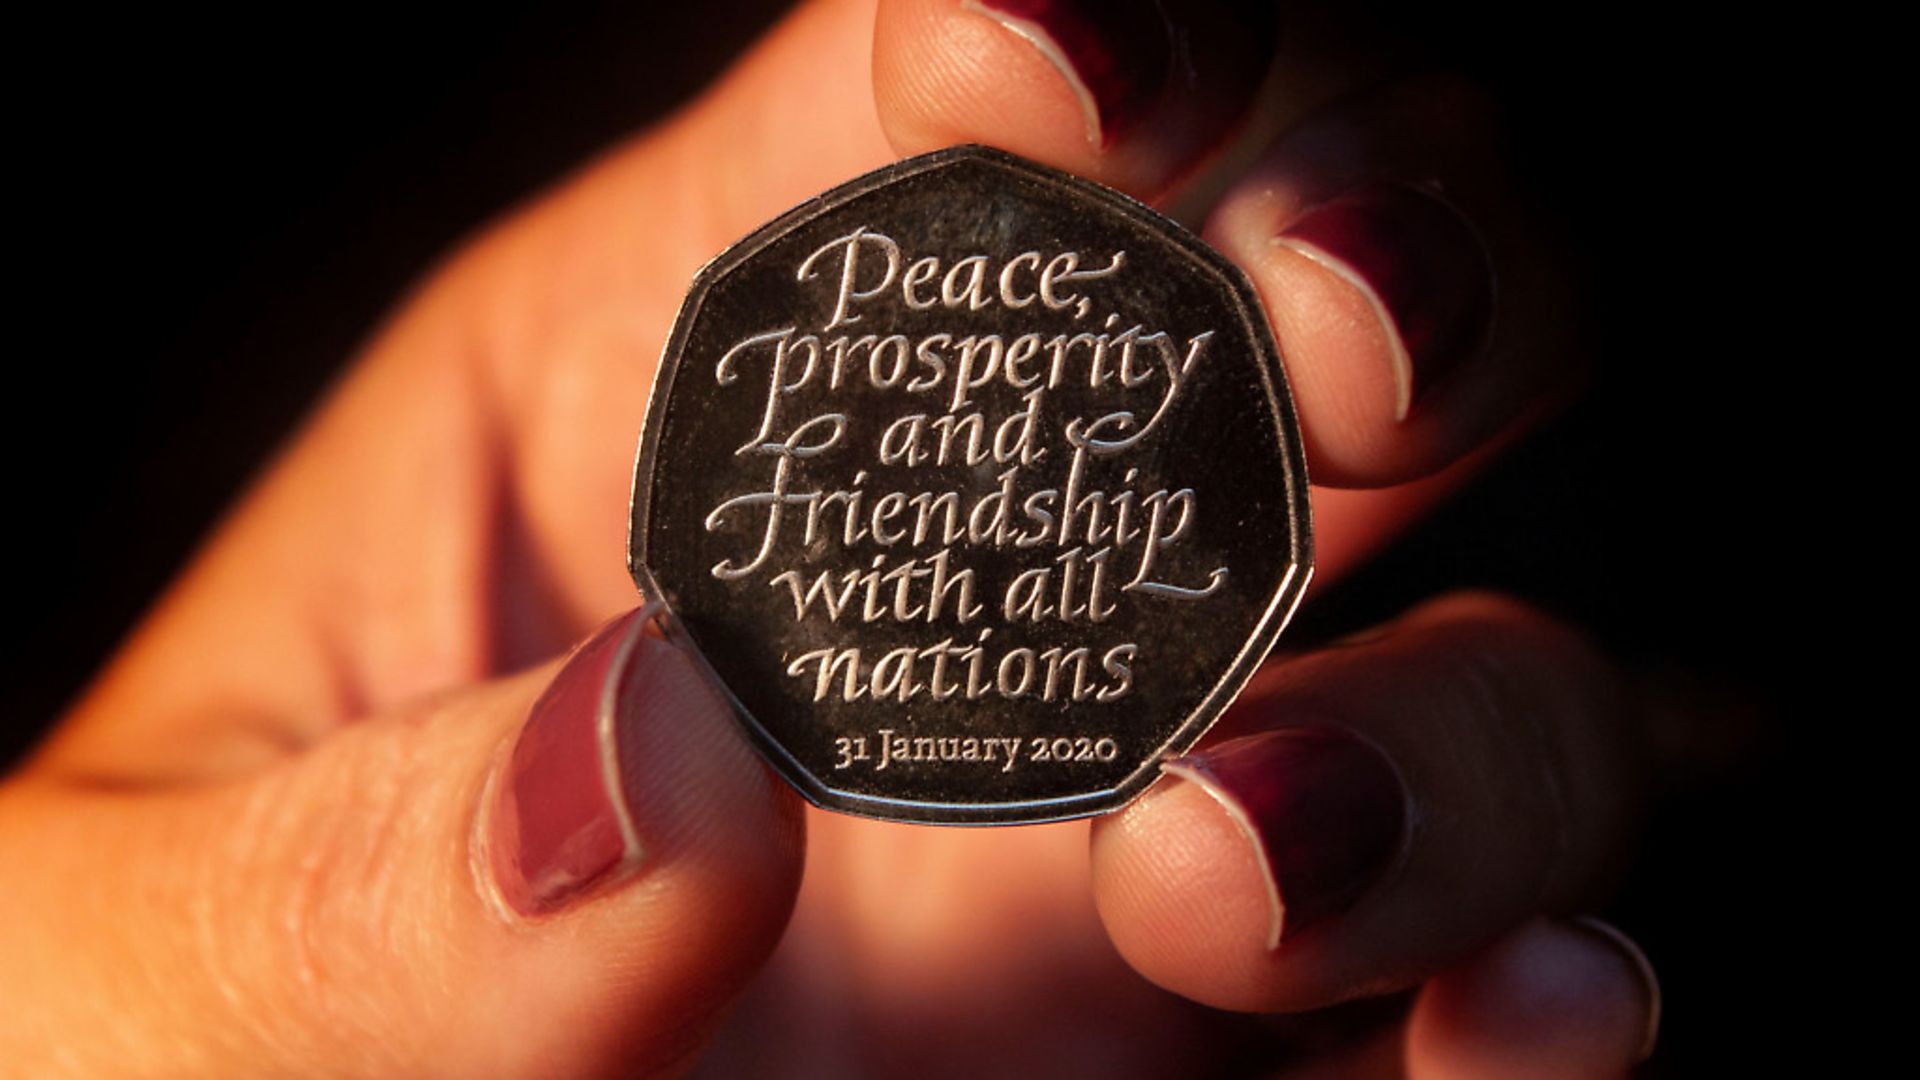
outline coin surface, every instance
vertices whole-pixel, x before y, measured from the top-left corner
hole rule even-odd
[[[637,585],[669,608],[672,623],[731,697],[754,743],[796,788],[825,808],[894,820],[964,824],[1039,822],[1109,811],[1140,792],[1224,710],[1280,634],[1311,574],[1310,509],[1297,424],[1277,351],[1254,291],[1234,266],[1177,224],[1117,192],[996,150],[963,146],[900,162],[816,197],[742,240],[700,271],[669,336],[643,428],[634,483],[628,559]]]

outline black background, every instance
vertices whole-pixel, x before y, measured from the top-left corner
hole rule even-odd
[[[758,0],[720,17],[695,5],[499,6],[439,13],[341,5],[240,16],[163,12],[39,18],[15,36],[49,66],[41,77],[13,76],[11,257],[15,279],[4,448],[13,585],[0,679],[0,762],[32,745],[395,298],[458,238],[697,88],[783,5]],[[1452,7],[1382,16],[1413,38],[1490,80],[1514,107],[1528,164],[1573,220],[1601,314],[1599,383],[1587,400],[1352,583],[1316,595],[1301,631],[1321,634],[1363,624],[1444,588],[1484,584],[1524,595],[1590,628],[1636,670],[1695,688],[1701,763],[1664,795],[1635,874],[1609,915],[1644,942],[1664,977],[1669,1015],[1657,1074],[1694,1075],[1780,1048],[1789,1026],[1774,1022],[1793,977],[1779,851],[1801,846],[1799,805],[1820,792],[1788,784],[1784,732],[1796,712],[1795,586],[1823,537],[1794,461],[1809,433],[1795,386],[1770,374],[1803,348],[1781,317],[1779,259],[1763,238],[1776,196],[1776,141],[1796,116],[1763,57],[1728,47],[1717,25],[1678,22],[1664,9],[1614,7],[1584,23],[1543,12],[1528,19]]]

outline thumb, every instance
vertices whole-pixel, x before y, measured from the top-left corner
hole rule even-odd
[[[697,1049],[721,1009],[772,948],[792,906],[804,845],[799,805],[738,738],[726,705],[680,648],[661,637],[642,609],[611,623],[559,667],[474,688],[342,730],[301,755],[249,778],[206,787],[127,791],[31,773],[0,786],[0,950],[12,977],[0,984],[0,1058],[30,1073],[470,1075],[649,1074],[672,1070]]]

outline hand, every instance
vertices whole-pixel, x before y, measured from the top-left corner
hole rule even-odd
[[[0,788],[0,857],[10,869],[0,940],[4,1060],[96,1071],[537,1074],[667,1069],[697,1054],[732,994],[759,974],[708,1061],[718,1071],[852,1062],[889,1072],[961,1061],[982,1072],[1164,1072],[1289,1062],[1355,1076],[1401,1053],[1377,1038],[1309,1055],[1326,1037],[1193,1008],[1293,1010],[1420,984],[1403,1052],[1413,1076],[1618,1073],[1642,1048],[1656,1007],[1631,950],[1573,923],[1531,921],[1593,902],[1625,847],[1639,781],[1630,713],[1610,671],[1572,634],[1504,601],[1462,596],[1416,611],[1375,637],[1275,666],[1174,780],[1095,828],[1090,863],[1083,824],[982,833],[911,829],[812,814],[807,891],[769,969],[798,885],[803,816],[673,652],[640,640],[621,676],[636,849],[521,881],[538,918],[502,914],[474,850],[502,851],[502,821],[486,794],[544,686],[535,730],[565,730],[565,688],[596,685],[595,652],[503,680],[634,602],[617,554],[632,441],[661,337],[694,267],[793,201],[894,157],[958,141],[988,141],[1155,199],[1192,198],[1183,179],[1244,113],[1267,59],[1264,34],[1191,25],[1195,78],[1158,97],[1082,77],[1084,96],[1004,15],[926,3],[812,5],[794,16],[710,96],[471,247],[406,308],[28,768]],[[1271,89],[1285,108],[1327,103],[1230,175],[1205,230],[1263,289],[1296,387],[1316,480],[1323,587],[1451,489],[1485,453],[1575,382],[1549,227],[1508,172],[1490,102],[1446,79],[1399,80],[1357,92],[1348,72]],[[1481,244],[1500,287],[1494,337],[1480,350],[1445,343],[1471,333]],[[1439,180],[1452,210],[1390,183]],[[1362,738],[1262,734],[1308,721]],[[1299,826],[1334,799],[1346,831]],[[523,845],[519,870],[556,869]]]

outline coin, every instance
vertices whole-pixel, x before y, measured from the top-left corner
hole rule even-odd
[[[741,240],[698,273],[667,342],[642,430],[633,489],[628,561],[638,587],[667,606],[673,626],[729,695],[753,743],[806,798],[827,809],[902,821],[975,824],[1049,821],[1110,811],[1144,790],[1229,704],[1281,632],[1311,575],[1311,524],[1300,439],[1282,364],[1255,291],[1233,265],[1179,225],[1120,193],[999,151],[970,145],[905,160],[817,196]]]

